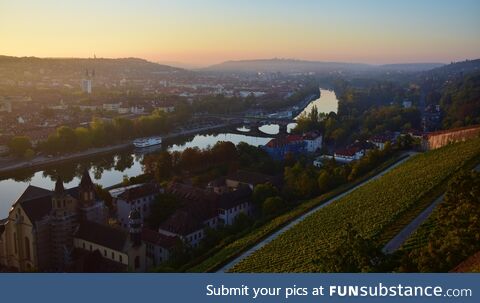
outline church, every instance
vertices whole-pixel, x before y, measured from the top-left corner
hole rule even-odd
[[[30,185],[12,206],[8,218],[0,221],[0,266],[10,270],[25,272],[32,271],[63,272],[78,268],[77,256],[95,253],[99,255],[98,262],[99,266],[106,261],[116,264],[119,271],[145,271],[145,250],[144,245],[139,239],[141,232],[137,222],[133,222],[130,234],[107,225],[107,212],[104,202],[96,194],[94,185],[87,171],[85,171],[78,187],[65,189],[62,180],[58,178],[53,191]]]

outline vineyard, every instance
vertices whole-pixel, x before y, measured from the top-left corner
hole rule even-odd
[[[338,232],[346,223],[351,223],[364,237],[375,238],[408,209],[415,205],[416,201],[460,168],[469,160],[480,155],[480,138],[469,141],[450,145],[440,149],[416,156],[388,173],[379,179],[373,181],[361,187],[345,197],[311,215],[297,225],[280,236],[249,257],[237,264],[231,271],[238,272],[313,272],[318,271],[318,265],[314,262],[321,254],[329,251],[334,248],[339,237]]]

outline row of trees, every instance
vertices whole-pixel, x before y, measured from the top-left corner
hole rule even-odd
[[[242,142],[236,145],[230,142],[225,142],[221,141],[207,149],[202,150],[196,147],[192,148],[186,148],[183,152],[174,151],[176,152],[163,151],[157,154],[147,155],[143,161],[145,172],[152,175],[160,182],[166,181],[176,176],[186,173],[192,175],[198,174],[204,171],[220,168],[223,173],[240,168],[248,168],[253,170],[273,173],[279,169],[279,164],[274,162],[265,151],[258,147],[252,146],[246,143]]]
[[[408,131],[412,129],[420,129],[421,123],[421,115],[419,110],[415,108],[406,109],[397,105],[385,106],[372,108],[357,116],[342,116],[333,112],[327,114],[319,113],[316,107],[312,108],[310,113],[302,115],[297,121],[297,125],[293,132],[300,133],[304,133],[309,131],[318,130],[323,133],[325,142],[333,142],[338,146],[357,139],[366,139],[374,135],[378,135],[387,132],[404,131]]]
[[[89,148],[106,146],[137,137],[146,136],[165,133],[171,130],[174,117],[168,115],[161,111],[155,111],[152,114],[135,119],[129,119],[121,117],[114,118],[113,120],[104,120],[96,118],[91,122],[89,127],[82,127],[72,128],[68,126],[62,126],[56,129],[55,133],[51,134],[47,140],[39,143],[36,149],[41,152],[49,154],[59,154],[85,150]],[[11,139],[9,146],[11,154],[17,157],[33,156],[33,149],[31,139],[26,136],[16,136]]]

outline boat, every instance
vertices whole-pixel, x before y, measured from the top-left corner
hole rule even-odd
[[[148,138],[143,138],[134,140],[133,143],[136,148],[144,148],[161,144],[162,142],[162,138],[160,137],[152,137]]]

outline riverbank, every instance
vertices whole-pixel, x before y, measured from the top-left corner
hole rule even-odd
[[[0,178],[7,177],[8,174],[11,174],[17,171],[28,169],[41,169],[53,165],[61,164],[68,161],[85,159],[89,157],[96,156],[129,149],[133,147],[132,141],[98,148],[93,148],[83,151],[51,158],[44,156],[38,156],[30,160],[10,161],[6,161],[0,164]],[[228,126],[227,122],[222,124],[212,125],[200,128],[189,129],[171,133],[161,137],[164,139],[171,139],[181,137],[222,128]]]

